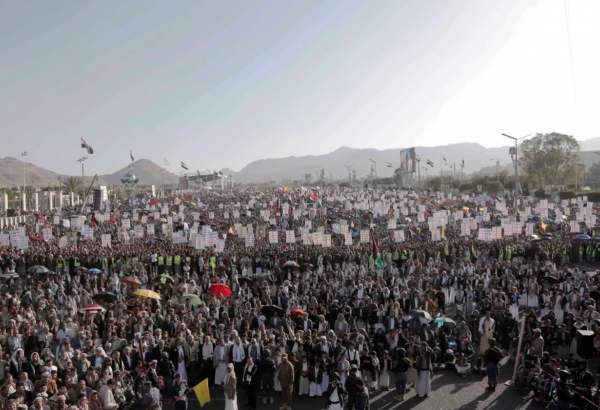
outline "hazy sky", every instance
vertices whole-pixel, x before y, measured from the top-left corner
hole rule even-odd
[[[59,172],[78,173],[79,137],[84,136],[97,151],[87,166],[93,172],[111,172],[127,164],[130,147],[137,158],[149,158],[163,166],[165,157],[175,172],[181,159],[195,169],[230,167],[237,170],[252,160],[270,157],[326,153],[340,146],[390,148],[472,141],[488,146],[505,145],[501,132],[521,135],[533,132],[560,131],[584,139],[600,136],[599,95],[600,91],[600,0],[511,0],[276,1],[26,1],[0,0],[0,138],[3,156],[29,151],[29,161]]]

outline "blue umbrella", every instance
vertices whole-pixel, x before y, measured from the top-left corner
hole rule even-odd
[[[90,268],[89,270],[88,268],[88,273],[93,274],[98,274],[102,273],[102,270],[101,270],[97,268]]]
[[[591,240],[591,237],[589,235],[585,234],[580,234],[576,236],[575,235],[575,240],[583,241],[587,241]]]

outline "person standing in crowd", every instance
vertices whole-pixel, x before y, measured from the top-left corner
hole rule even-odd
[[[291,410],[291,405],[293,397],[293,392],[295,377],[295,370],[293,364],[289,361],[287,353],[283,353],[281,357],[281,363],[279,368],[278,377],[279,382],[281,386],[282,392],[282,404],[280,409],[285,410]]]
[[[175,374],[175,375],[172,387],[172,396],[174,399],[175,405],[174,410],[187,410],[187,398],[188,386],[179,373]]]
[[[426,399],[431,391],[431,383],[432,361],[433,351],[425,341],[421,341],[417,348],[415,365],[417,369],[417,379],[415,388],[416,388],[417,397]]]
[[[370,406],[369,389],[365,385],[362,379],[358,379],[357,384],[357,388],[355,396],[355,410],[369,410]]]
[[[489,344],[489,347],[486,351],[483,358],[484,364],[486,368],[486,372],[488,380],[488,390],[495,391],[497,383],[498,371],[498,364],[502,358],[502,353],[496,345],[496,341],[493,337],[488,340]]]
[[[395,357],[393,362],[394,370],[395,381],[397,396],[398,400],[403,401],[405,396],[406,391],[407,379],[407,373],[412,365],[410,361],[406,356],[406,350],[403,348],[398,348],[395,353]]]
[[[356,364],[351,365],[350,372],[345,384],[345,389],[348,395],[347,406],[348,410],[356,410],[357,397],[359,393],[359,381],[364,384],[358,374],[358,368]]]
[[[237,401],[237,381],[234,369],[233,363],[226,364],[226,371],[227,371],[223,385],[225,398],[225,410],[238,410]]]
[[[344,410],[344,397],[345,391],[343,386],[340,382],[339,374],[336,372],[334,372],[327,391],[325,395],[327,399],[327,410]]]
[[[246,360],[246,364],[243,371],[242,381],[242,385],[246,394],[247,398],[247,405],[249,410],[256,410],[257,402],[257,398],[258,378],[257,374],[258,368],[254,362],[252,356],[248,356]]]
[[[491,316],[491,311],[488,310],[479,322],[480,345],[479,352],[482,357],[489,348],[489,339],[494,338],[495,324],[495,320]],[[482,365],[483,368],[483,362]]]

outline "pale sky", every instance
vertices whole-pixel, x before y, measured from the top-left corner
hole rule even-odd
[[[341,146],[385,149],[469,141],[488,146],[506,145],[502,132],[518,136],[534,132],[562,131],[582,139],[600,137],[600,118],[597,101],[600,91],[600,0],[506,0],[280,1],[84,1],[30,2],[0,0],[0,139],[3,156],[16,156],[28,150],[28,160],[57,172],[77,174],[80,137],[85,137],[97,152],[88,162],[90,172],[112,172],[128,163],[130,148],[137,158],[148,158],[163,166],[165,157],[175,172],[183,159],[193,171],[226,167],[238,170],[253,160],[271,157],[327,153]]]

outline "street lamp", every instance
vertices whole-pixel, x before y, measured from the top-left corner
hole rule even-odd
[[[81,163],[82,171],[81,190],[82,197],[82,201],[83,201],[84,191],[85,193],[84,177],[85,173],[84,172],[85,168],[84,167],[84,162],[89,158],[85,156],[80,158],[77,161]]]
[[[521,194],[521,187],[519,182],[518,167],[518,144],[519,140],[526,138],[532,134],[528,134],[522,137],[518,138],[512,136],[505,133],[502,133],[501,135],[514,141],[515,146],[510,148],[509,152],[514,165],[515,185],[515,202],[517,196]]]

